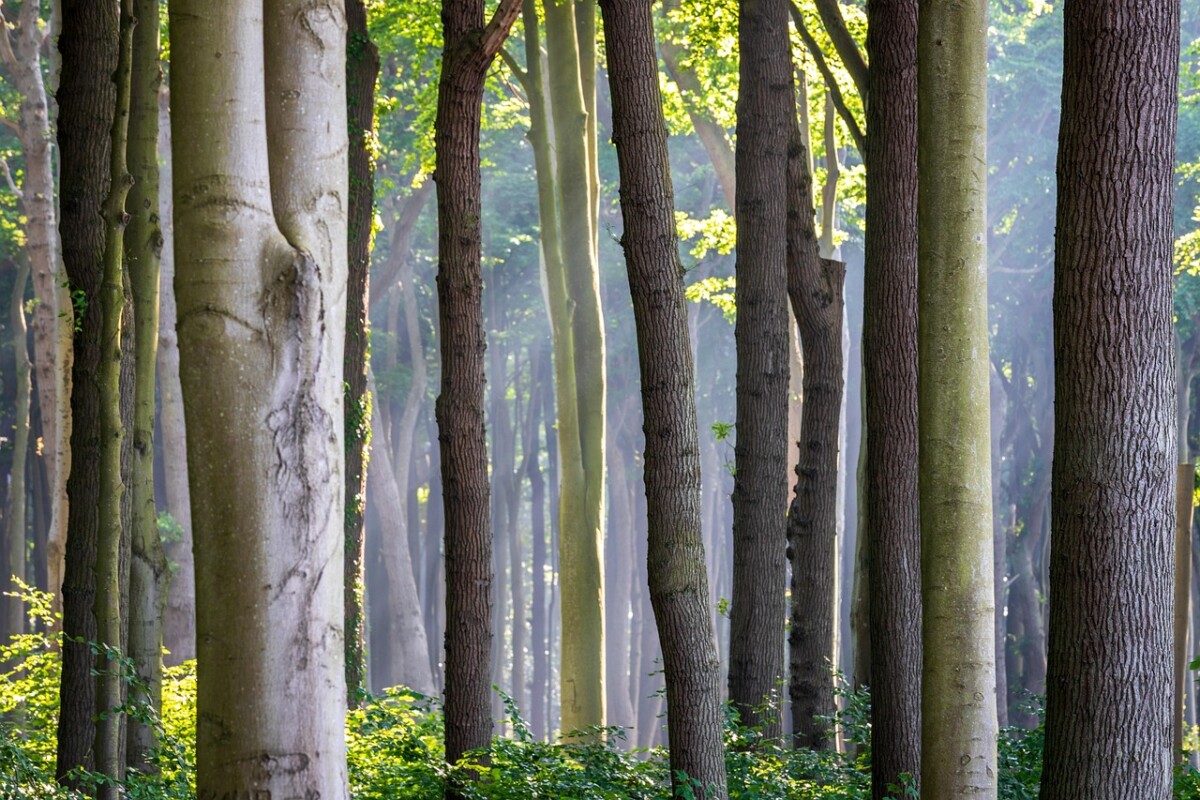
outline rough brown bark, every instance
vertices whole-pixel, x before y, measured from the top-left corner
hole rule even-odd
[[[796,745],[817,749],[835,748],[834,732],[817,717],[828,717],[835,711],[831,662],[835,664],[834,633],[836,582],[839,436],[843,383],[842,319],[845,264],[819,256],[806,148],[793,113],[788,151],[787,289],[802,344],[804,361],[802,418],[795,493],[789,509],[787,531],[788,553],[792,568],[789,691],[792,707],[792,732]]]
[[[344,359],[346,476],[345,491],[345,559],[344,564],[346,676],[348,706],[356,708],[366,687],[363,557],[367,454],[370,437],[371,397],[367,389],[367,361],[369,330],[369,280],[374,212],[374,172],[371,146],[374,124],[374,94],[380,67],[379,53],[369,36],[364,0],[346,0],[347,45],[346,80],[350,143],[349,154],[348,252],[347,321]]]
[[[1175,453],[1175,379],[1172,327],[1172,202],[1177,100],[1179,4],[1168,0],[1066,0],[1062,116],[1059,138],[1057,236],[1054,304],[1055,432],[1046,746],[1041,797],[1157,800],[1171,795],[1173,505]]]
[[[447,763],[455,764],[466,751],[488,745],[491,734],[490,700],[491,588],[492,534],[488,520],[489,490],[484,408],[484,336],[482,315],[480,161],[479,146],[484,77],[521,8],[517,0],[503,0],[486,26],[483,0],[443,0],[442,12],[444,50],[435,128],[439,253],[437,283],[442,352],[441,388],[436,407],[442,463],[447,599],[445,703],[445,742]],[[457,794],[452,783],[447,789],[448,797]]]
[[[645,437],[644,466],[648,529],[648,574],[651,599],[662,645],[666,683],[670,764],[676,794],[685,780],[694,783],[697,798],[727,797],[722,728],[720,669],[708,607],[709,599],[701,525],[700,459],[692,361],[682,269],[678,255],[666,128],[659,88],[650,0],[602,0],[608,68],[613,107],[613,140],[618,154],[624,247],[637,332]]]
[[[872,698],[872,797],[881,800],[903,771],[919,777],[921,654],[920,523],[918,502],[917,353],[917,139],[916,96],[917,0],[872,0],[868,4],[867,50],[870,61],[865,160],[868,192],[864,298],[863,361],[865,392],[866,459],[865,463],[866,527],[871,576],[870,605]]]
[[[787,494],[787,390],[789,375],[786,240],[780,235],[787,223],[787,144],[794,104],[786,0],[741,0],[739,7],[739,83],[736,161],[737,284],[736,295],[737,393],[735,469],[733,500],[733,576],[729,693],[743,725],[761,727],[766,738],[779,736],[778,684],[783,674],[783,637],[785,612],[785,519],[782,506]]]
[[[118,56],[118,10],[116,4],[63,0],[63,28],[57,45],[63,62],[58,92],[59,122],[61,237],[64,263],[75,303],[75,355],[73,369],[71,453],[75,464],[98,464],[100,452],[100,394],[98,381],[102,317],[99,294],[106,236],[103,206],[111,182],[109,168],[110,137],[116,94],[113,78]],[[100,477],[95,469],[72,469],[67,484],[69,508],[63,591],[64,636],[56,774],[60,781],[74,767],[91,767],[96,697],[89,641],[95,641],[97,632],[94,610],[96,551],[99,526]]]

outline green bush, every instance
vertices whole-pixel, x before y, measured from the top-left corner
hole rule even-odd
[[[443,720],[438,700],[398,688],[365,698],[362,707],[347,714],[346,737],[351,796],[356,800],[441,800],[447,779],[480,776],[478,781],[462,780],[464,795],[472,800],[670,800],[669,762],[664,748],[627,749],[623,729],[607,728],[580,732],[568,742],[537,742],[510,698],[504,697],[511,737],[497,737],[486,752],[473,753],[452,769],[444,765]],[[0,747],[0,800],[85,800],[81,795],[62,789],[53,782],[60,671],[49,597],[23,586],[21,597],[28,605],[33,631],[0,647]],[[726,726],[726,759],[731,800],[864,800],[870,797],[870,733],[868,692],[839,690],[842,709],[831,721],[847,744],[846,753],[793,750],[785,741],[763,742],[759,732],[739,726],[731,713]],[[155,775],[128,774],[121,786],[128,800],[194,800],[196,663],[192,662],[165,671],[161,716],[134,703],[120,710],[157,728],[161,742],[152,756]],[[1044,724],[1033,730],[1005,729],[999,747],[999,797],[1003,800],[1033,800],[1039,791]],[[1181,800],[1200,800],[1200,772],[1185,766],[1177,775],[1175,797]],[[107,651],[108,662],[134,690],[140,687],[131,662]],[[908,780],[893,791],[894,800],[916,800],[918,796]],[[108,781],[104,775],[80,774],[85,785]],[[686,786],[679,797],[690,796]]]

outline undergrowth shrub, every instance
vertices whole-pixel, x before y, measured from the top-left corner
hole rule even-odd
[[[438,700],[396,687],[371,697],[347,715],[346,738],[351,797],[355,800],[442,800],[446,783],[455,773],[475,773],[481,780],[462,782],[468,800],[671,800],[669,762],[665,748],[629,749],[622,728],[604,728],[577,732],[567,740],[553,743],[536,741],[512,700],[504,696],[509,736],[495,738],[487,751],[473,753],[451,769],[444,764],[443,721]],[[0,800],[84,800],[84,795],[62,789],[53,781],[60,669],[49,596],[23,586],[20,596],[28,605],[32,631],[0,646]],[[864,800],[870,797],[870,733],[868,692],[839,689],[841,711],[827,722],[837,728],[846,746],[844,753],[793,750],[786,741],[762,741],[760,731],[741,727],[730,711],[725,730],[729,793],[732,800]],[[152,755],[156,775],[129,774],[120,784],[127,800],[195,800],[195,662],[165,670],[161,714],[132,703],[119,710],[156,728],[161,743]],[[1001,734],[998,763],[1000,800],[1035,800],[1039,788],[1044,724],[1033,730],[1005,729]],[[1200,772],[1185,766],[1177,775],[1174,796],[1180,800],[1200,800]],[[134,691],[140,688],[134,666],[119,654],[94,648]],[[908,778],[892,790],[893,800],[920,800]],[[101,774],[79,773],[86,787],[110,780]],[[682,787],[680,798],[697,797],[697,787]]]

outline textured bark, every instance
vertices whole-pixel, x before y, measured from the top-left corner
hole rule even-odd
[[[345,62],[346,26],[339,4],[286,0],[211,4],[203,0],[178,0],[170,5],[178,265],[176,280],[182,381],[187,419],[190,487],[196,530],[197,642],[198,646],[197,767],[198,796],[346,797],[343,580],[344,511],[343,374],[348,185]]]
[[[466,751],[488,745],[491,734],[489,675],[491,635],[492,533],[488,519],[489,493],[486,435],[484,422],[485,344],[482,314],[480,160],[479,149],[481,109],[485,75],[521,7],[515,0],[503,0],[485,27],[483,0],[443,0],[442,14],[444,50],[435,127],[439,254],[437,282],[442,354],[441,390],[436,405],[440,447],[445,523],[446,597],[445,745],[447,762],[454,765]],[[456,796],[455,785],[449,784],[446,794]]]
[[[100,396],[98,380],[102,321],[100,293],[106,235],[103,206],[111,185],[109,159],[116,92],[113,80],[118,54],[118,10],[116,4],[63,0],[63,28],[57,45],[62,59],[61,82],[58,90],[61,212],[60,228],[64,263],[75,302],[74,324],[76,329],[71,400],[71,452],[75,464],[98,464],[100,453]],[[63,621],[64,635],[56,775],[60,781],[74,767],[92,767],[95,730],[96,693],[90,642],[97,639],[95,608],[100,486],[99,469],[72,469],[67,482],[69,516],[63,579]]]
[[[918,481],[917,342],[917,115],[916,110],[917,0],[872,0],[868,4],[867,50],[870,61],[865,158],[867,177],[863,351],[866,444],[865,477],[865,527],[871,574],[870,592],[872,732],[872,798],[882,800],[903,771],[920,776],[921,599]]]
[[[163,241],[159,219],[158,142],[159,98],[162,76],[159,54],[159,0],[136,0],[134,10],[138,23],[134,31],[128,149],[129,169],[134,181],[126,203],[131,214],[124,241],[135,323],[133,356],[135,373],[130,486],[131,498],[131,548],[128,652],[150,692],[138,699],[157,710],[161,707],[163,620],[169,571],[158,528],[154,478],[154,440],[156,393],[156,367],[159,321],[160,260]],[[157,743],[154,728],[131,719],[128,724],[127,764],[145,773],[152,768],[146,756]]]
[[[1063,114],[1059,137],[1057,235],[1054,293],[1055,431],[1047,720],[1042,797],[1153,800],[1171,796],[1172,610],[1174,472],[1176,459],[1175,384],[1172,326],[1172,200],[1177,100],[1179,4],[1162,0],[1067,1],[1064,6]]]
[[[701,524],[701,478],[693,363],[688,332],[683,273],[678,253],[666,128],[659,88],[650,0],[603,0],[607,61],[613,106],[613,140],[618,154],[624,247],[637,332],[645,437],[644,468],[647,508],[649,589],[663,654],[666,685],[670,763],[674,794],[689,783],[696,786],[696,797],[727,798],[722,730],[721,673],[708,606],[709,598]]]
[[[347,699],[349,707],[356,707],[365,688],[364,595],[363,558],[365,498],[367,487],[367,453],[371,436],[370,420],[372,400],[367,388],[369,321],[369,281],[374,213],[374,171],[371,147],[374,125],[374,94],[380,67],[379,53],[369,36],[364,0],[347,0],[345,5],[347,28],[347,115],[350,123],[348,233],[348,266],[346,347],[344,351],[346,475],[345,494],[344,615]]]
[[[549,101],[554,147],[554,187],[559,211],[558,220],[561,260],[546,259],[554,349],[558,418],[562,462],[559,509],[559,535],[562,602],[561,720],[563,732],[605,724],[603,569],[605,382],[605,348],[599,289],[596,198],[594,86],[595,72],[594,3],[590,0],[579,3],[550,1],[545,6]]]
[[[180,382],[175,288],[171,137],[166,92],[160,93],[159,118],[159,151],[165,154],[159,173],[159,190],[160,228],[163,238],[160,267],[159,294],[159,336],[156,371],[159,391],[163,487],[167,513],[173,517],[181,533],[178,541],[165,542],[164,551],[172,567],[172,575],[167,588],[163,625],[164,665],[175,665],[195,657],[195,574],[192,543],[192,529],[187,467],[186,428]]]
[[[797,746],[830,750],[836,746],[835,732],[818,717],[830,717],[835,711],[832,665],[837,663],[835,644],[839,435],[844,388],[842,332],[845,263],[820,257],[815,226],[808,153],[795,114],[791,113],[787,178],[787,291],[800,334],[804,360],[802,424],[796,473],[797,481],[787,520],[788,555],[791,562],[791,602],[789,691],[792,711],[792,735]]]
[[[729,684],[729,696],[744,725],[762,728],[767,738],[780,734],[778,684],[783,674],[783,640],[785,611],[785,520],[783,504],[787,495],[787,389],[789,377],[786,241],[780,234],[787,224],[787,140],[794,104],[786,0],[741,0],[739,7],[739,92],[737,104],[737,190],[735,214],[737,224],[736,299],[737,393],[735,471],[733,498],[733,578]]]
[[[921,776],[923,796],[938,798],[969,794],[980,797],[996,797],[997,739],[994,634],[995,608],[991,500],[986,254],[986,0],[920,0],[918,32],[918,256],[919,491],[922,574],[922,641]]]

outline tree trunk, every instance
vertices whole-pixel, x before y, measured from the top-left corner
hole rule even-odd
[[[785,612],[785,521],[782,504],[787,496],[787,386],[789,381],[786,240],[779,234],[786,226],[787,139],[793,88],[785,0],[741,0],[739,7],[740,90],[737,103],[737,190],[735,213],[737,225],[737,393],[733,543],[732,629],[730,647],[729,695],[743,725],[762,728],[766,739],[780,734],[778,684],[783,672],[783,637]]]
[[[134,309],[134,401],[132,435],[130,600],[129,609],[129,654],[149,692],[139,700],[157,711],[161,708],[163,622],[169,571],[158,527],[154,479],[154,430],[156,403],[156,364],[159,327],[160,260],[163,243],[159,211],[159,94],[161,86],[159,0],[137,0],[134,9],[138,24],[134,30],[128,151],[129,168],[134,180],[127,199],[131,215],[124,242]],[[153,768],[147,756],[157,743],[154,727],[131,718],[128,724],[127,763],[145,774]]]
[[[966,794],[988,798],[996,797],[997,739],[994,633],[995,610],[991,499],[986,253],[986,111],[987,3],[983,0],[920,0],[918,42],[918,223],[919,497],[922,539],[922,640],[921,777],[923,797],[940,798]]]
[[[831,716],[835,710],[831,664],[836,664],[835,642],[839,436],[844,388],[842,336],[845,264],[821,257],[815,227],[809,156],[793,105],[789,103],[790,113],[787,183],[787,291],[800,334],[804,360],[802,421],[795,493],[789,508],[787,530],[788,552],[791,563],[790,694],[792,709],[792,732],[796,745],[816,749],[832,749],[837,745],[833,730],[819,718]]]
[[[624,247],[637,331],[645,437],[644,468],[648,529],[648,575],[651,599],[663,653],[666,684],[670,764],[674,795],[690,784],[701,798],[727,798],[722,728],[721,673],[709,611],[709,598],[701,524],[700,459],[693,365],[687,325],[687,304],[678,250],[665,121],[659,87],[650,0],[602,0],[613,111],[613,139],[618,154]]]
[[[1041,797],[1154,800],[1171,797],[1172,609],[1174,543],[1175,389],[1172,325],[1172,213],[1178,77],[1179,3],[1069,0],[1064,5],[1064,60],[1062,122],[1059,134],[1057,236],[1054,285],[1055,433],[1049,639],[1046,741]]]
[[[597,220],[593,195],[598,190],[594,156],[596,119],[587,103],[594,94],[595,66],[594,21],[590,37],[586,15],[595,15],[592,0],[574,3],[551,1],[545,3],[549,99],[554,141],[555,176],[561,261],[547,259],[547,269],[561,266],[561,275],[548,274],[556,372],[557,407],[562,461],[559,514],[560,566],[562,577],[562,660],[560,669],[563,732],[605,724],[603,580],[604,499],[605,361],[604,328],[601,315],[597,250]]]
[[[380,421],[377,408],[370,428],[380,433],[380,439],[372,449],[373,468],[368,471],[367,489],[371,500],[376,506],[380,528],[382,558],[387,577],[388,590],[386,598],[376,597],[374,603],[384,605],[392,650],[390,668],[382,678],[387,685],[402,685],[425,694],[433,694],[434,688],[428,655],[429,650],[420,601],[417,592],[413,566],[404,522],[407,518],[405,499],[398,487],[409,485],[408,456],[412,448],[412,434],[407,435],[407,446],[397,450],[406,463],[398,470],[394,467],[390,446],[383,434],[387,429]],[[376,395],[372,382],[369,391]]]
[[[343,360],[345,387],[344,407],[346,456],[344,578],[344,615],[347,703],[357,708],[366,689],[365,631],[363,558],[367,460],[372,400],[367,388],[369,320],[369,282],[374,214],[374,171],[372,153],[375,89],[380,67],[379,53],[369,36],[364,0],[349,0],[345,3],[347,30],[347,114],[350,124],[348,227],[348,267],[346,345]]]
[[[5,585],[13,575],[23,581],[27,580],[26,569],[27,536],[26,499],[27,487],[26,480],[30,425],[31,366],[28,353],[27,330],[24,301],[31,270],[29,258],[21,258],[18,264],[10,302],[10,322],[12,329],[16,387],[12,477],[9,487],[8,517],[5,521],[8,547],[6,570],[1,577]],[[9,596],[5,605],[7,616],[4,632],[9,638],[24,633],[25,607],[19,598]],[[19,586],[7,586],[7,592],[20,592]]]
[[[455,764],[467,750],[486,746],[491,738],[490,685],[492,534],[488,519],[489,491],[486,435],[484,422],[485,344],[482,313],[480,167],[479,145],[482,97],[486,73],[509,31],[521,6],[514,0],[503,0],[485,27],[483,0],[443,0],[442,14],[444,51],[435,128],[439,255],[437,283],[442,353],[441,389],[436,408],[439,433],[445,519],[446,613],[445,747],[447,763]],[[458,796],[453,782],[446,787],[448,797]]]
[[[126,516],[123,511],[128,471],[124,453],[126,426],[122,408],[126,305],[123,237],[130,217],[126,210],[126,199],[133,182],[127,163],[128,124],[131,105],[132,36],[135,25],[132,0],[120,0],[119,63],[112,79],[116,85],[116,103],[110,137],[110,188],[101,210],[106,224],[103,270],[97,304],[88,310],[102,316],[99,371],[100,421],[99,483],[95,613],[97,624],[97,644],[111,652],[101,652],[96,659],[96,730],[94,753],[96,771],[116,780],[123,778],[122,739],[124,688],[120,672],[112,660],[112,651],[125,653],[126,599],[125,569],[127,565]],[[117,787],[105,785],[98,790],[97,797],[116,800]]]
[[[47,538],[49,584],[56,608],[60,609],[64,551],[67,526],[66,479],[69,467],[69,382],[67,373],[70,367],[72,328],[65,315],[69,300],[59,265],[50,109],[40,61],[44,34],[39,25],[40,3],[22,3],[9,46],[0,46],[0,55],[18,93],[22,96],[17,132],[25,161],[20,202],[25,221],[23,228],[37,303],[31,315],[39,419],[47,456],[43,456],[48,479],[52,487],[50,532]]]
[[[177,311],[174,283],[175,273],[172,183],[172,165],[174,156],[171,146],[170,123],[166,108],[167,93],[160,94],[159,119],[159,151],[165,155],[159,173],[160,226],[163,239],[160,268],[159,295],[159,336],[156,371],[159,390],[163,487],[167,513],[175,520],[178,533],[178,540],[168,540],[164,545],[165,554],[172,567],[172,575],[168,585],[163,627],[163,639],[167,651],[163,664],[173,666],[195,657],[195,573],[192,543],[191,507],[188,488],[186,430],[180,382],[178,341],[176,333]]]
[[[344,735],[343,550],[343,374],[348,182],[344,19],[326,6],[295,0],[210,4],[202,0],[179,0],[171,5],[173,105],[179,262],[177,279],[181,368],[188,434],[188,462],[196,529],[197,638],[199,663],[197,769],[199,796],[346,797],[347,787]]]
[[[116,4],[63,0],[63,28],[57,44],[62,59],[61,82],[58,90],[61,218],[60,227],[64,261],[74,306],[75,341],[71,401],[71,452],[75,464],[99,464],[101,436],[99,374],[102,315],[100,293],[106,235],[104,204],[110,187],[110,133],[116,104],[116,89],[113,78],[117,63],[119,14]],[[100,487],[99,469],[72,469],[67,482],[68,520],[63,579],[63,644],[56,777],[66,784],[65,775],[75,767],[93,768],[96,704],[94,662],[88,642],[98,640],[95,606]]]

